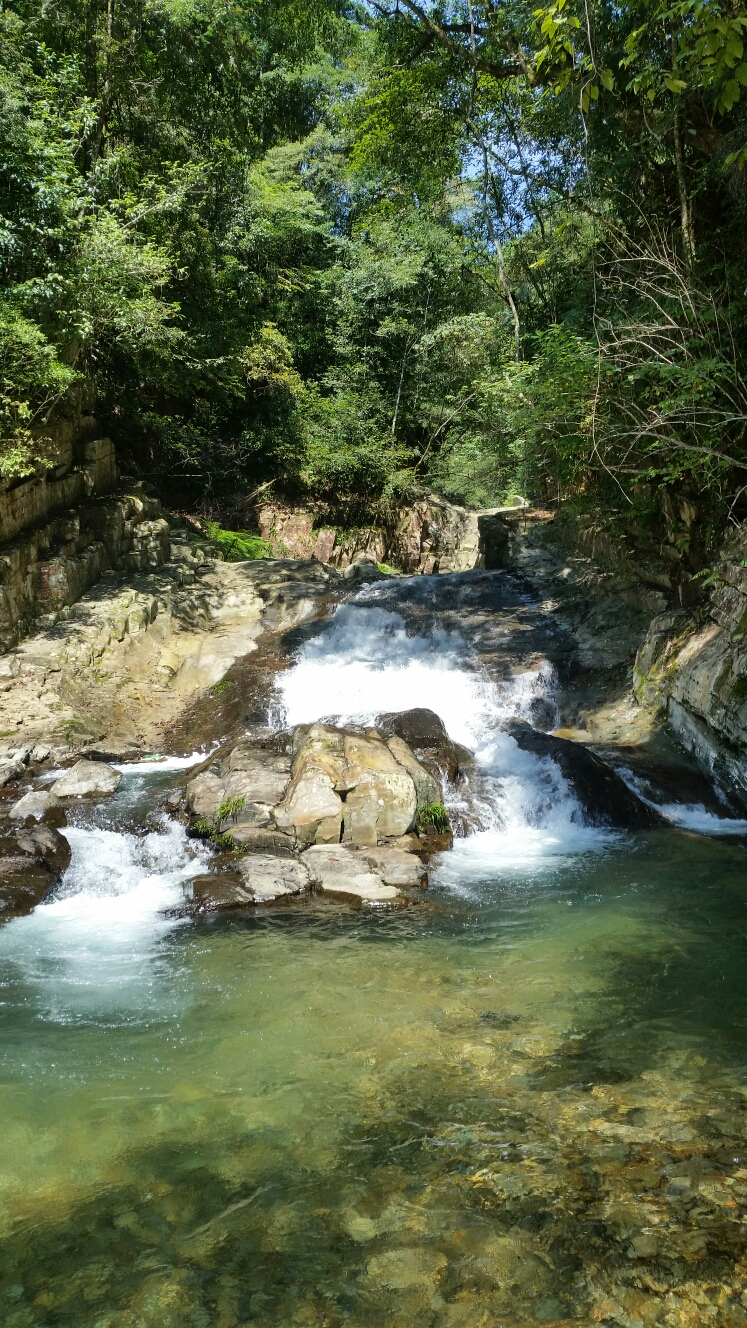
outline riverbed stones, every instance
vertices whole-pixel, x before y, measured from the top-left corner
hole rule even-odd
[[[83,798],[109,796],[115,792],[122,779],[121,773],[102,762],[81,759],[54,783],[54,792],[58,798]]]
[[[397,887],[385,883],[381,874],[372,870],[367,858],[342,845],[331,846],[313,845],[302,854],[301,860],[307,869],[312,883],[325,894],[350,902],[361,904],[390,904],[402,899],[401,892]]]
[[[57,828],[68,824],[63,804],[58,796],[52,791],[39,790],[27,793],[9,810],[9,818],[25,827],[40,824]]]

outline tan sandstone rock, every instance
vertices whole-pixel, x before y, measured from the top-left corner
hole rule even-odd
[[[326,894],[360,904],[392,903],[401,899],[401,891],[395,887],[384,883],[381,875],[373,871],[364,857],[341,845],[332,846],[314,845],[305,851],[301,860],[307,869],[312,882]]]

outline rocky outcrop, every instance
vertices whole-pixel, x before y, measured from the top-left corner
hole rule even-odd
[[[296,727],[291,737],[281,735],[240,743],[227,755],[216,758],[186,785],[186,808],[198,822],[211,824],[215,834],[228,834],[246,850],[268,843],[262,835],[278,835],[279,847],[332,844],[374,848],[392,838],[402,837],[414,828],[418,809],[440,798],[440,787],[399,736],[385,738],[376,730],[353,732],[321,724]]]
[[[57,880],[70,863],[71,851],[67,839],[54,828],[43,824],[30,829],[21,829],[14,835],[0,840],[0,920],[31,912]]]
[[[460,553],[471,532],[468,528],[470,514],[430,491],[424,491],[408,505],[397,508],[383,506],[371,524],[353,525],[349,517],[318,504],[298,509],[270,501],[261,507],[256,516],[261,536],[279,553],[296,558],[314,557],[339,569],[349,566],[363,553],[376,563],[391,563],[406,573],[463,570]],[[477,553],[477,538],[473,538],[472,560],[463,564],[474,567]]]
[[[594,826],[606,826],[622,829],[636,829],[664,825],[664,820],[656,811],[634,793],[610,765],[583,745],[540,732],[523,723],[513,723],[508,730],[521,749],[542,757],[550,757],[559,767],[571,786],[583,812],[585,823]]]
[[[191,833],[209,836],[217,845],[233,849],[215,875],[195,878],[194,899],[199,909],[232,907],[269,901],[292,893],[313,890],[361,903],[390,903],[402,898],[403,892],[427,886],[427,869],[421,858],[450,846],[450,837],[421,836],[414,831],[418,808],[432,802],[441,789],[436,779],[420,765],[411,749],[398,735],[386,736],[376,730],[351,731],[320,724],[299,726],[292,734],[268,734],[265,738],[246,740],[208,760],[186,785],[185,806],[191,818]]]
[[[479,513],[450,502],[426,487],[415,493],[407,503],[397,507],[382,503],[368,524],[356,524],[350,512],[343,512],[321,504],[309,504],[302,508],[269,501],[244,519],[257,522],[261,536],[278,555],[300,558],[314,557],[339,569],[350,566],[363,553],[376,563],[388,563],[409,574],[460,571],[507,566],[510,548],[510,519],[521,514],[529,505],[524,498],[515,498],[509,507]]]
[[[138,491],[83,503],[39,524],[0,547],[0,649],[8,650],[31,631],[52,627],[63,613],[112,568],[136,573],[158,568],[170,559],[169,525],[157,499]]]
[[[258,639],[282,634],[322,611],[326,595],[345,583],[338,572],[319,563],[263,560],[230,564],[215,558],[209,542],[195,539],[179,528],[171,530],[170,561],[150,571],[110,571],[72,607],[61,612],[55,624],[27,639],[0,658],[0,729],[19,737],[0,748],[0,783],[4,756],[24,742],[30,749],[43,740],[59,762],[89,747],[100,749],[102,742],[118,754],[152,749],[163,742],[163,734],[191,701],[222,681],[234,664],[257,650]],[[380,578],[379,569],[358,564],[355,579]]]
[[[682,744],[717,783],[743,807],[747,807],[747,523],[730,534],[721,551],[716,568],[711,573],[709,602],[694,613],[674,611],[654,617],[636,659],[634,679],[636,694],[642,706],[664,717]]]

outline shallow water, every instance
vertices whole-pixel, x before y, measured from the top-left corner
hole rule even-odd
[[[278,1325],[459,1325],[492,1328],[551,1322],[684,1325],[744,1323],[747,1235],[747,988],[747,841],[673,828],[626,836],[584,828],[573,796],[554,765],[523,753],[494,726],[552,691],[552,668],[531,653],[515,675],[485,675],[471,638],[406,608],[426,587],[402,584],[399,604],[369,591],[309,638],[280,684],[289,723],[332,714],[359,719],[416,703],[438,709],[453,736],[477,750],[488,795],[484,829],[443,855],[422,903],[390,913],[343,909],[324,901],[200,920],[181,918],[177,907],[206,852],[152,814],[146,833],[132,831],[172,772],[128,769],[117,797],[71,831],[74,859],[54,900],[0,931],[0,1322],[13,1328]]]

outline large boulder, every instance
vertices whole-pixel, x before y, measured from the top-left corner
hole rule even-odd
[[[43,898],[69,864],[71,852],[67,839],[51,826],[37,826],[30,830],[21,830],[15,835],[0,841],[0,920],[29,913]]]
[[[375,729],[364,733],[350,732],[324,724],[298,727],[294,735],[293,775],[287,794],[274,813],[278,827],[294,832],[300,845],[336,843],[375,846],[383,838],[405,834],[414,824],[418,805],[418,796],[411,769],[402,763],[406,759],[411,768],[417,766],[414,755],[406,749],[400,752],[401,761]],[[428,779],[427,772],[418,770],[419,776],[425,787]]]
[[[257,853],[244,856],[238,859],[235,870],[222,873],[206,874],[195,877],[192,883],[194,903],[200,911],[233,908],[271,902],[279,898],[301,894],[309,888],[310,874],[302,862]]]
[[[232,836],[237,845],[254,853],[270,852],[284,854],[316,844],[376,847],[380,842],[405,835],[415,827],[418,808],[440,800],[440,784],[419,762],[404,740],[393,734],[386,740],[376,730],[350,731],[323,724],[297,726],[291,737],[279,734],[258,743],[242,742],[228,754],[218,755],[197,772],[186,787],[186,808],[194,819]],[[194,827],[197,833],[205,833],[205,825]]]
[[[386,884],[380,874],[372,870],[370,864],[364,856],[341,845],[332,846],[314,845],[304,852],[301,860],[307,869],[311,882],[325,894],[353,903],[388,904],[402,899],[401,892],[397,887]]]
[[[55,792],[38,790],[27,793],[9,809],[9,818],[24,827],[31,827],[38,824],[59,828],[68,824],[63,804]]]
[[[540,732],[523,723],[514,722],[508,730],[521,749],[554,760],[571,786],[583,810],[586,823],[595,826],[607,826],[623,829],[647,828],[666,824],[662,816],[635,794],[611,766],[583,745]]]
[[[339,843],[343,810],[342,800],[335,790],[331,776],[324,771],[311,768],[301,768],[293,780],[288,795],[275,812],[277,826],[294,832],[300,844],[317,843]]]
[[[225,759],[213,761],[209,768],[198,773],[187,785],[186,796],[188,810],[197,818],[212,821],[224,803],[239,804],[219,827],[231,831],[238,825],[269,825],[272,820],[272,809],[282,798],[290,780],[290,756],[275,749],[243,743],[235,747]]]
[[[424,707],[417,707],[406,711],[380,714],[377,718],[376,727],[386,736],[399,738],[414,753],[419,763],[426,768],[438,782],[444,778],[450,781],[456,780],[460,772],[460,755],[469,756],[464,750],[457,747],[450,738],[442,721],[436,712]],[[441,801],[440,787],[438,796],[429,801]]]
[[[21,758],[14,756],[10,756],[0,761],[0,789],[9,783],[21,779],[26,772],[26,765]]]
[[[55,879],[69,866],[71,859],[71,851],[68,839],[57,830],[49,826],[39,826],[29,830],[25,829],[17,832],[16,843],[20,852],[35,861],[44,864]]]
[[[54,783],[54,793],[59,798],[83,798],[109,796],[117,790],[122,778],[122,774],[103,762],[81,759]]]

